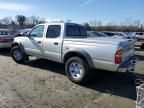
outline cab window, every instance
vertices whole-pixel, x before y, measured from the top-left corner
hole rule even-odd
[[[77,25],[67,25],[66,30],[66,36],[69,37],[87,37],[87,34],[85,29],[83,29],[85,28]]]
[[[49,25],[47,32],[47,33],[46,37],[49,38],[56,38],[60,36],[61,32],[61,26],[59,25]]]
[[[40,25],[36,27],[30,32],[30,36],[32,37],[36,37],[40,38],[43,37],[44,27],[44,25]]]

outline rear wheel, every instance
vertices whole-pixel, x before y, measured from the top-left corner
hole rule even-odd
[[[14,47],[13,47],[11,51],[11,55],[14,61],[18,63],[24,63],[27,59],[28,61],[28,56],[25,55],[19,47],[20,46],[16,46]]]
[[[89,76],[89,69],[90,71],[88,64],[82,59],[78,57],[73,57],[69,59],[68,59],[65,66],[66,73],[68,77],[72,82],[80,84],[85,83],[87,80],[88,82]]]

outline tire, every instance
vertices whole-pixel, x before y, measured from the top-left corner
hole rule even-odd
[[[25,62],[27,59],[28,61],[28,56],[25,56],[27,55],[23,53],[19,46],[16,46],[12,48],[11,51],[11,56],[15,62],[21,64]]]
[[[82,59],[78,57],[71,57],[73,58],[69,58],[67,61],[65,65],[65,70],[68,78],[73,82],[78,84],[82,84],[86,83],[89,79],[89,76],[90,72],[89,74],[90,70],[88,64]]]

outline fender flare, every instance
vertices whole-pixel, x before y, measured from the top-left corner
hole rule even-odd
[[[16,46],[19,46],[22,52],[25,53],[24,47],[23,47],[22,43],[14,42],[12,44],[12,48]]]
[[[75,49],[77,50],[72,50],[67,52],[67,53],[64,54],[62,58],[64,64],[66,62],[66,58],[69,57],[70,54],[74,53],[75,55],[73,56],[76,56],[76,54],[81,55],[83,57],[84,57],[90,68],[90,69],[94,69],[94,65],[91,57],[86,51],[82,50],[79,50]]]

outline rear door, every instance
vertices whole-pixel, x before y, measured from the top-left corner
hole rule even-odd
[[[45,59],[46,58],[50,60],[60,62],[61,60],[61,53],[63,52],[61,52],[63,37],[63,33],[61,32],[62,26],[60,25],[49,25],[48,27],[46,36],[44,40],[43,41],[43,46]]]
[[[34,27],[30,33],[29,36],[24,38],[24,42],[23,45],[24,43],[24,48],[27,54],[37,56],[42,56],[43,52],[42,46],[42,42],[44,34],[44,25],[39,25],[35,27]]]

